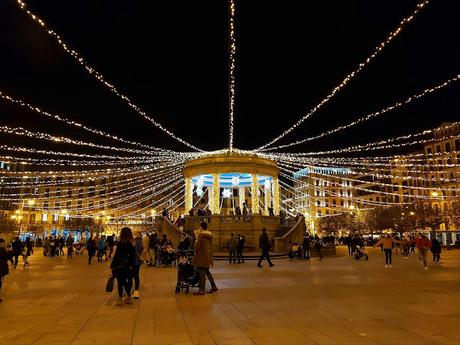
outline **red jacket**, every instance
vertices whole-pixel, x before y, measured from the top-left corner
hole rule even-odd
[[[421,237],[423,238],[417,238],[415,239],[415,243],[418,249],[419,248],[424,248],[428,249],[431,248],[432,245],[430,240],[427,238]]]

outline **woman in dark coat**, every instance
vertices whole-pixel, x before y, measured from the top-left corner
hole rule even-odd
[[[127,227],[121,229],[119,241],[117,243],[116,250],[110,267],[112,271],[112,275],[116,278],[118,287],[118,297],[117,305],[123,305],[123,289],[126,294],[125,304],[132,304],[131,292],[133,280],[133,269],[136,256],[135,249],[132,242],[133,240],[133,235],[131,229]]]
[[[432,245],[430,249],[433,255],[433,262],[435,263],[439,263],[440,259],[441,249],[441,245],[439,241],[435,238],[433,237],[431,241]]]
[[[8,261],[9,257],[8,253],[6,249],[6,244],[4,239],[0,238],[0,290],[1,292],[2,285],[4,278],[9,272]],[[0,303],[2,301],[1,297],[0,299]]]
[[[33,253],[33,248],[32,243],[29,237],[27,237],[25,243],[24,242],[23,255],[23,266],[25,269],[28,265],[29,267],[28,257],[32,255]]]

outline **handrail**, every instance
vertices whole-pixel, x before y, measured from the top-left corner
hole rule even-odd
[[[298,229],[296,228],[302,223],[300,222],[304,222],[305,218],[302,216],[301,215],[296,223],[287,233],[280,237],[274,237],[277,238],[284,239],[288,236],[294,231]]]
[[[169,218],[163,217],[162,218],[162,222],[160,227],[159,232],[162,233],[166,234],[171,241],[175,247],[177,247],[180,241],[182,236],[185,235],[191,238],[191,236],[173,224]]]
[[[301,238],[301,234],[299,234],[295,233],[300,231],[298,230],[304,230],[306,229],[305,222],[305,218],[301,215],[296,223],[287,233],[280,237],[276,237],[274,238],[275,250],[277,252],[285,252],[285,253],[289,250],[288,247],[288,241],[292,240],[292,236],[293,237],[297,235],[300,235]]]

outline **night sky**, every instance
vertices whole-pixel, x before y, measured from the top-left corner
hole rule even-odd
[[[29,8],[40,16],[94,67],[158,121],[184,139],[203,149],[220,149],[228,146],[228,21],[227,2],[222,0],[194,1],[46,0],[28,0]],[[317,103],[367,56],[402,19],[414,10],[417,0],[359,1],[345,0],[299,1],[236,0],[236,30],[237,48],[236,65],[235,147],[252,149],[264,144],[292,124]],[[51,112],[55,112],[123,137],[166,148],[184,151],[189,149],[170,138],[143,119],[91,77],[24,13],[19,10],[15,0],[0,0],[0,90],[27,101]],[[445,0],[431,2],[403,32],[354,80],[331,102],[280,143],[285,143],[322,132],[393,103],[454,76],[460,72],[459,20],[460,4],[459,0]],[[458,81],[444,90],[350,130],[290,149],[294,152],[336,148],[414,132],[460,118],[459,85]],[[0,125],[18,126],[101,143],[111,142],[50,120],[0,100]],[[47,144],[1,134],[0,144],[11,143],[37,147],[51,147]],[[55,149],[76,150],[69,146],[50,146]]]

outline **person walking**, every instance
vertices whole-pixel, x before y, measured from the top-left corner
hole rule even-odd
[[[149,235],[149,251],[151,260],[149,264],[149,266],[155,266],[156,264],[157,254],[157,250],[159,243],[158,235],[157,233],[153,233]]]
[[[237,263],[243,263],[245,262],[243,254],[245,242],[245,236],[243,235],[237,235],[237,250],[236,254],[237,258]]]
[[[92,263],[92,258],[95,256],[97,247],[96,241],[97,237],[93,239],[92,236],[87,240],[86,247],[88,254],[88,264],[91,265]]]
[[[211,285],[211,289],[207,292],[212,293],[218,290],[213,277],[209,269],[213,266],[212,236],[211,232],[207,230],[207,222],[201,222],[200,229],[196,230],[195,233],[196,240],[195,243],[195,255],[193,258],[193,264],[200,278],[199,287],[199,291],[195,292],[194,295],[204,295],[206,294],[205,290],[206,276],[209,281]]]
[[[426,270],[428,270],[427,263],[427,254],[432,245],[430,240],[424,235],[420,232],[415,240],[415,244],[417,248],[418,252],[418,256],[419,260],[423,263],[425,271]]]
[[[148,260],[148,254],[147,250],[144,250],[144,245],[142,235],[138,230],[135,233],[134,245],[135,251],[135,258],[133,268],[134,289],[133,298],[135,299],[139,299],[140,277],[140,269],[142,262]],[[148,242],[148,237],[146,237],[146,238]]]
[[[6,243],[4,239],[0,237],[0,293],[1,291],[2,286],[5,276],[9,274],[8,260],[9,256],[9,255],[6,249]],[[2,299],[0,295],[0,302],[2,302]]]
[[[61,236],[60,235],[58,240],[59,248],[59,257],[60,255],[64,256],[65,253],[64,252],[65,239]]]
[[[29,266],[28,258],[32,253],[33,255],[33,248],[32,243],[30,239],[30,237],[26,237],[26,240],[24,244],[23,253],[22,251],[23,259],[23,268],[25,268]]]
[[[316,250],[320,261],[324,259],[324,254],[323,256],[322,250],[323,244],[320,238],[316,235],[315,236],[314,247]],[[354,248],[352,250],[353,254],[354,252]]]
[[[69,235],[67,239],[66,240],[67,254],[67,258],[70,259],[72,258],[73,254],[73,246],[74,240],[72,236],[73,235]]]
[[[262,228],[262,233],[259,238],[259,246],[261,250],[261,255],[258,262],[257,267],[262,267],[261,263],[263,260],[265,258],[269,264],[270,267],[273,267],[274,265],[271,261],[269,255],[269,251],[271,246],[269,238],[267,233],[266,232],[266,228]]]
[[[108,256],[109,261],[112,257],[113,252],[115,243],[114,236],[114,234],[112,235],[107,236],[106,240],[109,251]]]
[[[105,253],[105,236],[102,236],[97,242],[97,262],[101,262],[103,261],[103,257]]]
[[[23,245],[19,237],[15,237],[15,239],[12,244],[12,259],[14,258],[13,264],[13,268],[16,268],[18,264],[19,256],[21,255],[22,251]]]
[[[49,245],[50,247],[49,252],[49,256],[50,258],[54,258],[56,253],[56,240],[54,236],[52,236],[50,240],[50,244]]]
[[[127,227],[123,227],[120,232],[120,235],[110,267],[112,271],[112,275],[117,281],[118,299],[116,303],[119,307],[125,303],[128,304],[133,304],[131,294],[133,275],[133,269],[136,257],[135,248],[132,243],[133,237],[131,229]],[[126,293],[126,299],[123,301],[123,293]]]
[[[353,239],[350,233],[346,238],[345,241],[346,245],[347,243],[348,252],[349,256],[352,256],[353,254]]]
[[[237,242],[233,233],[231,233],[230,238],[227,243],[228,255],[229,263],[232,264],[236,264],[236,260]]]
[[[431,247],[430,249],[432,253],[433,257],[433,262],[436,264],[438,264],[440,260],[441,249],[441,245],[439,241],[434,237],[431,240]]]
[[[400,243],[402,242],[393,238],[388,234],[384,234],[386,235],[382,238],[376,243],[372,246],[375,247],[382,246],[383,250],[385,254],[385,268],[392,268],[392,250],[394,243]]]
[[[311,248],[310,236],[307,235],[309,234],[305,234],[305,235],[302,242],[303,258],[304,259],[310,259],[310,246]]]

